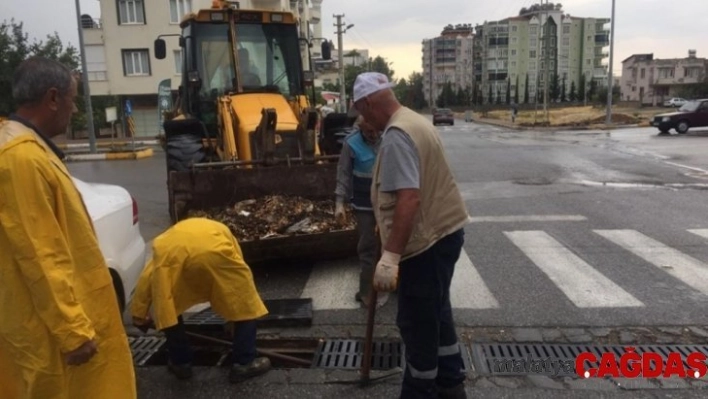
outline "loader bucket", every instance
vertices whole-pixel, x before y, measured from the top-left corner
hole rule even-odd
[[[229,206],[242,200],[255,199],[268,195],[277,195],[298,196],[314,200],[333,199],[336,182],[336,162],[309,165],[275,166],[237,169],[195,169],[188,171],[170,171],[168,180],[170,201],[174,212],[173,219],[177,221],[185,218],[190,210],[204,210]],[[358,235],[355,229],[331,232],[278,237],[239,242],[247,263],[254,263],[276,261],[314,261],[338,259],[356,256]]]

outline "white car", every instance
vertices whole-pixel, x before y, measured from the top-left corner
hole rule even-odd
[[[666,101],[665,100],[664,106],[667,107],[680,107],[686,104],[687,102],[688,101],[682,98],[672,98]]]
[[[144,267],[146,258],[146,245],[140,232],[137,203],[127,190],[119,186],[102,184],[89,183],[73,178],[75,184],[82,196],[88,212],[91,216],[98,239],[99,245],[110,271],[120,308],[122,313],[132,297],[138,278]]]

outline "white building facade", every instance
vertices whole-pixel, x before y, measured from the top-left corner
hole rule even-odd
[[[463,90],[468,90],[472,91],[474,82],[473,67],[473,60],[474,28],[470,25],[448,25],[437,38],[423,39],[422,47],[423,82],[425,99],[429,104],[434,105],[445,84],[450,83],[454,91]]]

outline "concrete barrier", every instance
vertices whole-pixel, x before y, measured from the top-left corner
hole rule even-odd
[[[105,153],[89,154],[66,154],[66,162],[96,161],[113,160],[134,160],[146,158],[153,156],[153,149],[148,147],[137,151],[106,152]]]

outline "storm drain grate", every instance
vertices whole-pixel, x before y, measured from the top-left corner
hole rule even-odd
[[[314,358],[313,368],[336,369],[357,369],[361,368],[363,357],[363,340],[343,340],[326,340],[319,345]],[[404,345],[399,341],[374,341],[372,344],[372,370],[388,370],[397,367],[404,367],[405,351]],[[464,371],[467,372],[471,366],[471,360],[468,351],[464,345],[460,345],[461,350],[464,363]]]
[[[151,358],[151,357],[160,351],[165,343],[165,339],[161,337],[155,337],[150,336],[146,337],[128,337],[129,345],[132,353],[134,364],[138,366],[144,366]]]
[[[312,299],[308,298],[284,299],[265,300],[263,301],[270,314],[258,319],[257,323],[259,328],[298,327],[311,327],[313,315]],[[222,330],[225,320],[209,308],[204,310],[191,316],[183,322],[187,329],[193,329],[196,325],[199,329],[214,330]]]
[[[472,358],[475,369],[482,374],[507,375],[527,375],[532,374],[566,376],[576,376],[575,365],[575,359],[580,353],[589,352],[595,355],[598,360],[606,353],[614,353],[617,360],[625,353],[625,347],[632,346],[638,354],[649,352],[658,353],[665,361],[670,353],[680,353],[686,367],[686,357],[693,352],[701,352],[708,355],[708,346],[700,345],[583,345],[561,344],[542,344],[495,343],[491,344],[472,344]]]

